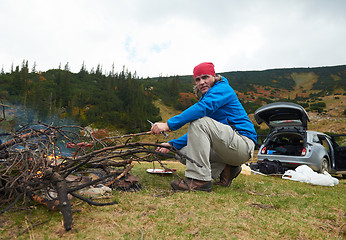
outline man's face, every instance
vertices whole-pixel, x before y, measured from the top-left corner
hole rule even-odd
[[[202,94],[204,94],[214,85],[215,81],[215,77],[210,75],[200,75],[195,78],[196,85],[198,89],[199,89]]]

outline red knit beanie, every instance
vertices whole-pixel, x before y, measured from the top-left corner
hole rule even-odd
[[[215,72],[213,63],[209,62],[203,62],[195,67],[193,71],[194,78],[201,75],[210,75],[215,76]]]

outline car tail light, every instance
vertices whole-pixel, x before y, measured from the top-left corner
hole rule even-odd
[[[306,148],[303,148],[301,154],[303,156],[307,155],[306,154]]]
[[[261,151],[261,154],[265,154],[266,152],[266,147],[263,147]]]

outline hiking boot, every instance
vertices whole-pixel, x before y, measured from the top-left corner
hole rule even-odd
[[[241,166],[232,166],[227,164],[224,169],[221,173],[220,177],[220,181],[214,183],[214,185],[222,186],[227,187],[229,187],[231,184],[233,179],[237,177],[240,173],[242,169]]]
[[[211,181],[203,181],[190,178],[188,178],[184,180],[173,180],[171,183],[172,188],[177,191],[204,191],[211,192],[212,190],[212,186]]]

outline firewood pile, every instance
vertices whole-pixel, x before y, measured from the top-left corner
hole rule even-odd
[[[90,198],[80,194],[81,190],[89,188],[98,184],[114,189],[124,186],[120,182],[126,178],[137,161],[158,161],[165,168],[160,161],[160,155],[171,158],[178,157],[194,162],[193,160],[182,154],[174,148],[170,148],[171,154],[163,154],[155,152],[155,148],[160,145],[155,143],[131,142],[132,136],[151,134],[149,132],[97,139],[87,129],[77,126],[53,126],[41,123],[24,126],[15,132],[7,134],[0,144],[0,206],[1,214],[11,209],[20,201],[34,201],[44,205],[50,209],[60,211],[63,216],[64,227],[68,232],[72,227],[72,214],[70,200],[72,196],[93,205],[101,206],[114,204],[118,202],[103,203],[94,201]],[[100,173],[97,178],[91,178],[87,173]]]

